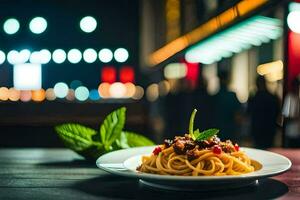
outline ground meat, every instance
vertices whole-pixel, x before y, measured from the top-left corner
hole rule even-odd
[[[191,138],[187,137],[176,137],[174,140],[173,146],[174,150],[177,154],[185,154],[187,151],[188,150],[194,149],[196,145],[194,141]]]

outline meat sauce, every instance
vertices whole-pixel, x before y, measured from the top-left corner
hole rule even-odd
[[[234,144],[229,140],[225,140],[227,141],[223,142],[216,136],[214,136],[207,140],[197,141],[195,141],[186,134],[184,137],[177,136],[172,140],[166,139],[164,142],[164,148],[173,147],[175,152],[176,153],[180,155],[187,155],[188,160],[192,160],[198,158],[200,155],[200,150],[206,149],[211,150],[216,154],[221,154],[222,152],[229,153],[239,151],[239,147],[238,144]],[[160,149],[156,149],[153,153],[156,155],[162,150]]]

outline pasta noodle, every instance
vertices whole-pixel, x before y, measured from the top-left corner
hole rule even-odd
[[[220,131],[217,129],[209,129],[202,132],[198,130],[194,131],[193,126],[195,115],[197,111],[195,108],[190,119],[189,130],[189,134],[187,134],[183,137],[177,136],[172,140],[165,140],[163,145],[156,147],[151,155],[142,157],[142,164],[136,169],[141,172],[164,175],[193,176],[214,176],[235,175],[239,175],[252,172],[261,168],[260,163],[252,160],[242,151],[239,150],[238,144],[234,144],[229,140],[223,142],[215,135]]]
[[[179,155],[174,152],[174,148],[172,146],[163,150],[157,155],[143,156],[142,161],[142,165],[137,169],[142,172],[165,175],[194,176],[213,176],[234,175],[238,175],[252,172],[256,169],[251,164],[251,160],[245,153],[241,151],[230,153],[226,153],[224,152],[219,155],[217,155],[210,150],[200,150],[199,157],[191,161],[187,159],[187,155]]]

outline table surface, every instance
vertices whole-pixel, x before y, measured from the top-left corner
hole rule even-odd
[[[221,199],[276,199],[300,199],[300,150],[282,149],[270,149],[273,151],[286,156],[292,160],[293,164],[291,170],[277,177],[260,180],[258,185],[229,191],[209,192],[203,192],[199,193],[191,192],[174,192],[153,190],[142,185],[135,179],[130,179],[111,175],[99,169],[92,163],[86,163],[82,158],[71,151],[66,149],[0,149],[0,199],[165,199]]]

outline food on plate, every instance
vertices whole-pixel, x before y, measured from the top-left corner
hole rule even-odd
[[[163,144],[156,147],[153,151],[151,155],[142,157],[142,164],[137,169],[138,171],[146,173],[165,175],[194,176],[214,176],[235,175],[239,175],[252,172],[256,170],[259,163],[250,159],[240,148],[238,144],[230,141],[231,140],[222,141],[217,137],[218,129],[209,129],[202,132],[193,129],[194,119],[197,111],[195,108],[190,119],[189,130],[189,134],[185,134],[184,136],[175,136],[173,140],[166,139]]]

